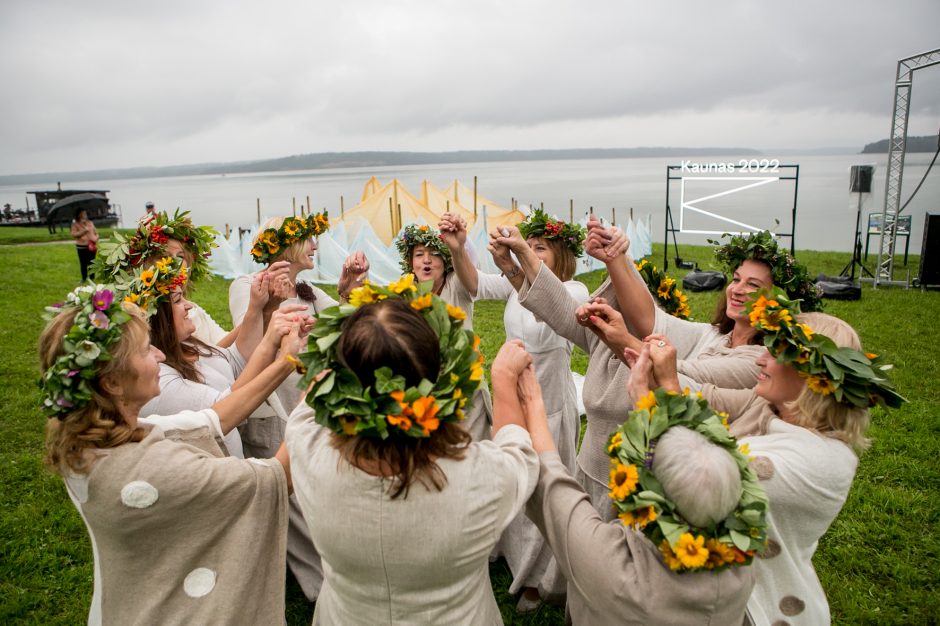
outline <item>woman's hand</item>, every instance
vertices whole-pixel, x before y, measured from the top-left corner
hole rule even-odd
[[[444,212],[438,226],[441,238],[450,250],[462,249],[465,245],[467,236],[466,223],[459,215],[449,212]]]
[[[626,253],[629,248],[629,240],[620,228],[613,226],[605,228],[596,216],[591,215],[588,220],[588,234],[585,241],[585,250],[592,257],[606,264]]]
[[[278,261],[273,263],[264,271],[268,276],[269,299],[266,304],[268,308],[275,307],[282,301],[287,299],[293,297],[293,285],[290,279],[290,263],[287,261]]]
[[[307,345],[307,341],[306,336],[301,334],[302,321],[292,321],[287,328],[287,333],[280,338],[279,349],[282,357],[288,356],[295,357],[305,349]]]
[[[635,350],[639,350],[641,342],[627,330],[623,316],[609,305],[604,298],[598,297],[591,302],[578,307],[576,311],[576,318],[579,324],[589,329],[610,348],[612,352],[623,360],[622,356],[624,348],[630,347]]]
[[[346,300],[351,291],[361,286],[368,277],[370,266],[368,259],[362,251],[355,251],[346,258],[343,265],[340,277],[337,284],[337,290],[342,300]]]
[[[270,296],[270,277],[267,272],[263,271],[258,273],[254,276],[250,287],[249,310],[257,312],[262,311],[267,303]]]
[[[305,322],[305,318],[311,317],[306,314],[307,309],[307,305],[303,304],[287,304],[272,313],[264,337],[273,347],[277,348],[281,343],[283,337],[290,333],[293,327],[297,326],[299,335],[300,324]]]
[[[656,334],[646,337],[645,342],[649,347],[650,358],[655,377],[659,384],[669,391],[680,392],[677,368],[677,352],[673,344],[663,335]]]
[[[494,381],[498,376],[500,379],[516,381],[523,370],[532,363],[531,356],[525,351],[522,340],[511,340],[503,344],[493,362],[491,370]]]
[[[625,349],[625,358],[631,368],[631,373],[627,385],[627,390],[634,403],[649,394],[652,388],[658,387],[653,371],[649,344],[643,344],[642,348],[638,351],[629,348]]]
[[[503,273],[512,273],[517,267],[516,263],[511,253],[510,249],[507,245],[498,243],[494,240],[502,235],[498,229],[490,232],[488,249],[491,254],[495,264]]]
[[[528,244],[515,226],[501,226],[490,233],[490,245],[497,244],[507,247],[518,256],[530,250]]]

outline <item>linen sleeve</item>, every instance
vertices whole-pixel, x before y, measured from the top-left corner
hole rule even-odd
[[[652,334],[658,334],[665,335],[676,348],[677,359],[681,360],[692,358],[705,348],[719,343],[724,340],[710,324],[680,319],[667,313],[657,306],[654,306],[654,325]]]
[[[160,377],[160,395],[153,401],[155,405],[151,407],[149,402],[145,408],[149,407],[159,414],[170,415],[189,410],[196,411],[209,408],[232,392],[230,387],[220,390],[205,384],[187,380],[175,369],[166,366],[161,368]]]
[[[501,534],[522,509],[534,490],[538,479],[539,469],[538,458],[531,444],[531,440],[527,430],[517,425],[511,424],[503,427],[496,434],[492,442],[482,442],[478,445],[487,446],[495,445],[498,449],[498,454],[492,456],[498,468],[492,474],[497,477],[496,489],[508,498],[508,505],[502,508],[502,514],[497,524],[497,536]]]
[[[217,345],[228,333],[211,317],[207,311],[197,304],[193,303],[194,306],[189,315],[196,327],[194,334],[200,340],[210,345]]]
[[[680,360],[677,364],[677,372],[700,384],[710,383],[722,388],[733,389],[752,389],[756,383],[759,370],[756,364],[756,360],[765,349],[761,346],[743,346],[731,351],[726,355],[713,358],[697,358]]]
[[[251,275],[244,275],[234,279],[229,288],[229,305],[233,326],[238,326],[243,319],[247,311],[250,299]]]
[[[478,280],[477,294],[474,300],[486,299],[501,300],[507,300],[513,292],[514,289],[510,281],[501,275],[485,273],[477,270]]]
[[[569,293],[565,286],[543,263],[535,280],[530,285],[526,279],[519,292],[519,302],[527,309],[534,313],[537,319],[546,323],[559,335],[570,341],[589,354],[598,341],[591,331],[579,325],[575,318],[575,312],[583,302],[577,300]]]
[[[569,475],[556,451],[541,454],[540,473],[536,488],[526,507],[526,514],[534,522],[552,550],[563,573],[571,585],[578,587],[584,597],[602,597],[607,593],[625,593],[632,596],[632,591],[615,588],[621,584],[617,576],[627,576],[633,555],[623,527],[618,523],[605,523],[591,503],[589,497],[575,479]]]

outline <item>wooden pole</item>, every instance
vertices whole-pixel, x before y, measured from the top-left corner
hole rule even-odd
[[[389,207],[390,225],[392,232],[393,238],[398,232],[395,227],[394,212],[392,199],[389,197]]]
[[[229,237],[230,233],[230,226],[227,222],[225,225],[225,237],[226,239]]]
[[[260,198],[256,198],[257,218],[257,223],[260,227],[261,222],[260,219],[261,215],[260,202]]]
[[[631,222],[634,218],[633,208],[631,205],[630,210],[630,216]]]
[[[292,213],[293,217],[296,217],[296,212],[297,214],[296,207],[296,198],[292,196]]]
[[[612,217],[611,224],[616,227],[616,208],[612,206]]]
[[[398,229],[399,231],[402,227],[402,223],[401,206],[399,203],[397,206],[397,212]]]
[[[540,210],[544,211],[544,202],[540,202]]]
[[[341,194],[340,198],[341,218],[342,219],[344,219],[344,198]]]
[[[478,177],[474,174],[474,195],[473,202],[474,216],[474,220],[478,219],[477,218],[477,211],[478,189]]]
[[[573,218],[573,199],[569,199],[569,223],[573,223],[574,219]]]

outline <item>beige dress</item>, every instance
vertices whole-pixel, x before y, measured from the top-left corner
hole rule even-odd
[[[502,531],[522,508],[538,478],[538,461],[526,430],[514,425],[504,426],[491,441],[471,442],[462,460],[443,459],[437,460],[448,481],[441,491],[413,484],[407,497],[389,498],[390,479],[370,475],[341,460],[338,452],[330,445],[331,432],[315,423],[311,408],[301,405],[291,416],[286,432],[294,487],[323,560],[324,581],[313,619],[315,624],[367,625],[392,624],[502,624],[500,613],[494,597],[488,571],[488,558]]]
[[[89,474],[66,474],[65,481],[70,498],[84,520],[90,536],[94,558],[94,590],[88,624],[282,624],[284,619],[287,480],[281,464],[275,460],[244,460],[223,456],[215,440],[220,433],[217,414],[209,410],[162,417],[160,427],[142,418],[140,424],[151,430],[142,441],[97,451],[97,458]]]
[[[581,487],[567,472],[555,451],[540,455],[541,466],[538,485],[525,510],[546,537],[568,582],[568,615],[573,624],[594,626],[613,625],[688,624],[737,625],[742,623],[748,598],[754,585],[754,573],[751,567],[730,568],[719,573],[707,572],[676,574],[664,564],[657,548],[640,532],[624,526],[619,521],[605,522],[594,509]]]

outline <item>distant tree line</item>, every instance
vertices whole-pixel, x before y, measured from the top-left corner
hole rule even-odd
[[[936,135],[930,136],[908,137],[906,141],[906,152],[936,152],[940,138]],[[885,153],[889,152],[889,139],[884,139],[873,143],[866,144],[861,152],[862,154]]]

